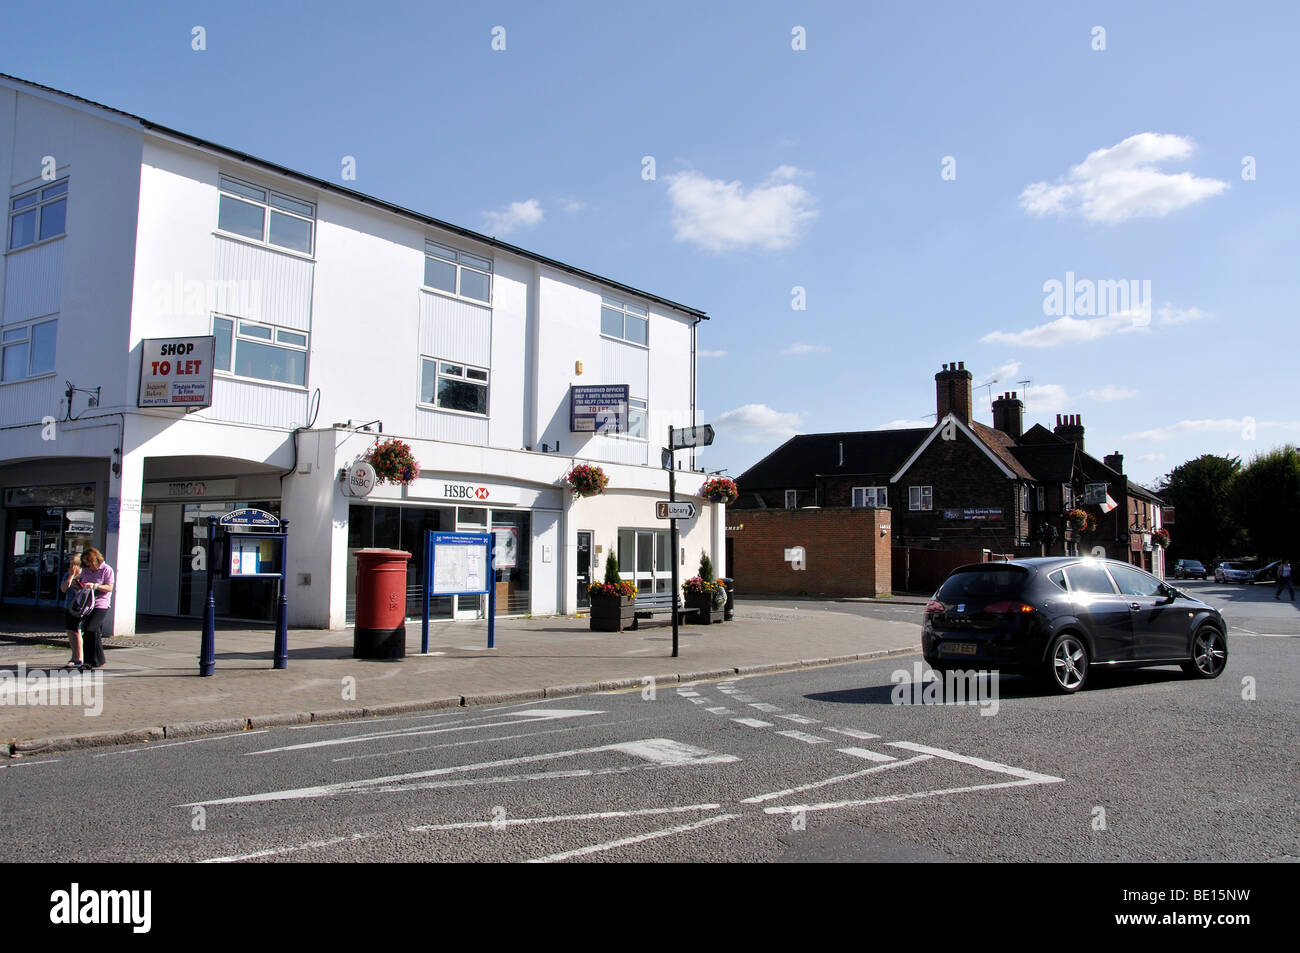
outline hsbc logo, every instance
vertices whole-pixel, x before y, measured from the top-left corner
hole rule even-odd
[[[454,499],[467,499],[488,500],[491,494],[487,487],[470,485],[445,483],[443,487],[443,497]]]

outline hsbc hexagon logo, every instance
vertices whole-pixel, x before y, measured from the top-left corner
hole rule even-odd
[[[489,490],[485,487],[479,487],[474,490],[474,494],[478,499],[483,500],[488,499],[490,495]]]
[[[443,488],[443,497],[451,499],[467,499],[488,500],[492,494],[487,487],[464,484],[444,483]]]

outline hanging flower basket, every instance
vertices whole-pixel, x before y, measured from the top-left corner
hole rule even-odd
[[[1066,514],[1072,528],[1077,531],[1083,531],[1087,526],[1091,515],[1084,510],[1080,509],[1073,509]]]
[[[1152,542],[1163,549],[1169,546],[1171,536],[1168,530],[1163,528],[1159,528],[1152,531],[1151,536]]]
[[[707,481],[699,491],[699,495],[708,498],[710,502],[729,505],[738,499],[738,488],[736,482],[726,477],[716,477]]]
[[[374,469],[378,483],[409,485],[419,476],[420,468],[409,444],[397,439],[389,439],[372,447],[365,458]]]
[[[599,494],[603,494],[609,483],[609,478],[600,467],[587,464],[580,464],[573,467],[565,476],[565,481],[574,494],[579,497],[589,497]]]

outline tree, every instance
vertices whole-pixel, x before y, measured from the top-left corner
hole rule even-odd
[[[699,570],[699,574],[702,579],[707,582],[714,582],[714,569],[710,558],[706,552],[702,552]]]
[[[1289,555],[1296,551],[1297,537],[1300,532],[1300,454],[1293,445],[1285,445],[1254,457],[1234,480],[1231,495],[1234,513],[1248,536],[1250,546],[1263,562]]]
[[[1176,520],[1171,532],[1170,559],[1187,558],[1208,562],[1218,558],[1232,556],[1242,537],[1234,508],[1233,484],[1241,468],[1240,458],[1208,454],[1204,454],[1175,468],[1164,477],[1158,492],[1176,511]]]
[[[605,583],[617,586],[621,581],[618,559],[611,546],[611,551],[607,556],[605,564]]]

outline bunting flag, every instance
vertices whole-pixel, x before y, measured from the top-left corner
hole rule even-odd
[[[1107,514],[1116,508],[1118,504],[1112,499],[1109,493],[1107,493],[1104,501],[1100,506],[1103,512]]]

